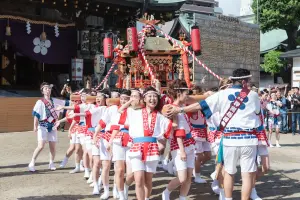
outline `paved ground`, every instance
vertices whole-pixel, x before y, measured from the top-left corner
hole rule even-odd
[[[36,144],[36,138],[34,133],[30,132],[22,133],[6,133],[0,134],[0,150],[1,154],[0,165],[0,199],[39,200],[60,200],[69,199],[73,200],[82,199],[99,199],[99,196],[91,196],[91,190],[85,182],[83,178],[83,174],[77,174],[71,175],[67,172],[73,167],[73,161],[69,162],[66,169],[59,170],[52,172],[47,170],[48,162],[48,149],[44,150],[37,161],[37,166],[38,172],[34,173],[27,172],[27,166]],[[290,135],[282,135],[282,149],[276,148],[270,149],[271,163],[272,171],[257,183],[257,190],[263,199],[279,199],[300,200],[300,135],[294,136]],[[197,199],[214,200],[219,199],[210,191],[210,184],[193,184],[190,191],[189,199]],[[172,177],[160,171],[155,177],[153,181],[154,186],[152,199],[161,199],[160,194]],[[57,154],[57,160],[61,161],[68,146],[67,133],[59,133],[59,140]],[[239,192],[241,184],[240,176],[236,175],[235,199],[240,199],[240,194]],[[208,178],[213,169],[212,163],[208,163],[203,170],[203,175],[210,182]],[[130,199],[135,199],[134,190],[134,186],[131,186]],[[172,199],[177,199],[179,193],[174,191]]]

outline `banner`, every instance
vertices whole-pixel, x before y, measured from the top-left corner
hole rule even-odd
[[[83,59],[72,59],[72,81],[82,81],[83,79]]]

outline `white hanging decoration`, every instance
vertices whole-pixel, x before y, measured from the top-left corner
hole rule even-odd
[[[31,32],[31,26],[29,20],[28,22],[27,20],[26,25],[27,34],[30,34]]]
[[[59,30],[57,22],[56,25],[54,27],[55,32],[55,36],[58,37],[59,35]]]

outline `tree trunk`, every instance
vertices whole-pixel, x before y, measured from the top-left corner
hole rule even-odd
[[[287,49],[288,51],[296,49],[297,45],[296,38],[297,38],[297,34],[298,26],[296,27],[290,27],[287,29],[286,30],[287,35],[288,37],[287,42],[288,44]]]

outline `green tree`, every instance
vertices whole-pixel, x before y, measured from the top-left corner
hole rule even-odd
[[[279,73],[283,66],[283,64],[279,57],[281,53],[281,52],[273,50],[271,51],[269,51],[266,55],[265,53],[264,60],[264,64],[261,65],[265,72],[268,72],[272,74],[273,75],[277,73]]]
[[[258,21],[261,29],[263,33],[270,31],[274,29],[282,29],[286,31],[288,38],[287,42],[288,44],[287,50],[291,50],[296,49],[297,45],[296,39],[297,37],[297,32],[300,25],[300,0],[253,0],[252,7],[253,11],[255,14],[256,21]]]

